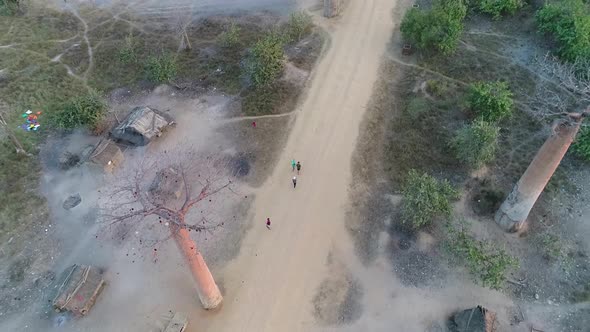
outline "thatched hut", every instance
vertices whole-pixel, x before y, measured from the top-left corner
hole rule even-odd
[[[124,156],[120,148],[113,141],[109,140],[101,140],[96,146],[90,155],[89,160],[94,163],[102,167],[106,172],[112,172],[115,167],[121,164],[124,158]]]
[[[143,146],[148,144],[155,138],[161,136],[166,127],[173,125],[174,123],[170,116],[146,106],[134,108],[121,124],[114,128],[111,133],[112,137],[120,141],[137,146]]]
[[[496,332],[496,314],[493,312],[481,306],[476,306],[478,307],[468,309],[457,313],[450,318],[448,326],[451,332]]]

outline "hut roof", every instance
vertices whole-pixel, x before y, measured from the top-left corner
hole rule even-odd
[[[173,123],[171,118],[155,109],[145,106],[143,106],[134,108],[124,121],[119,125],[113,129],[112,134],[116,139],[128,142],[135,145],[147,145],[152,139],[161,135],[164,128],[165,128]]]

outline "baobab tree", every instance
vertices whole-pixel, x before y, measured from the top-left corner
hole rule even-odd
[[[196,283],[199,298],[205,310],[218,307],[223,298],[215,281],[196,243],[191,237],[191,233],[209,232],[224,225],[224,222],[210,220],[210,211],[213,197],[225,190],[229,190],[232,183],[222,160],[211,156],[201,156],[189,151],[170,151],[145,157],[135,168],[126,172],[122,170],[120,175],[107,195],[102,214],[103,221],[110,226],[123,225],[129,227],[146,227],[145,223],[158,223],[165,227],[181,253]]]
[[[537,60],[537,67],[543,75],[536,92],[529,102],[530,107],[528,111],[534,116],[541,119],[558,118],[553,122],[550,135],[537,153],[525,172],[514,187],[495,215],[496,222],[505,230],[511,232],[517,232],[523,228],[530,212],[537,200],[559,165],[579,131],[585,117],[590,116],[590,61],[582,60],[572,64],[561,64],[554,57],[547,56]],[[578,112],[570,111],[572,109],[582,109]]]

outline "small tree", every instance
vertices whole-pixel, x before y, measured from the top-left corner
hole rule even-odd
[[[105,201],[102,205],[102,219],[109,227],[118,226],[131,230],[136,228],[151,229],[146,223],[154,223],[166,228],[170,235],[164,238],[173,238],[197,284],[198,295],[204,308],[209,309],[217,307],[222,301],[222,296],[191,234],[211,231],[222,226],[224,222],[214,222],[209,214],[216,204],[211,200],[224,190],[229,190],[232,181],[225,174],[226,170],[221,160],[210,156],[200,156],[185,147],[183,150],[165,152],[162,154],[145,157],[137,167],[121,174],[115,181],[112,190],[104,195]]]
[[[282,71],[284,65],[283,61],[284,53],[283,48],[284,42],[283,37],[275,33],[270,33],[256,42],[252,50],[251,55],[250,74],[255,86],[264,86],[273,82],[279,75]]]
[[[150,56],[147,60],[145,64],[146,75],[150,81],[157,83],[163,83],[168,82],[172,80],[176,77],[177,71],[177,64],[175,58],[168,54],[163,54],[158,56]]]
[[[478,10],[484,13],[492,15],[494,19],[499,19],[503,15],[509,14],[511,15],[524,6],[524,0],[479,0],[476,5]]]
[[[125,45],[119,51],[118,57],[120,62],[124,64],[129,64],[136,63],[138,58],[137,53],[136,47],[137,48],[136,42],[131,34],[125,38]]]
[[[241,30],[240,27],[235,24],[236,23],[231,23],[231,24],[226,31],[222,32],[219,36],[219,40],[222,47],[229,48],[233,48],[239,45],[239,39]]]
[[[57,106],[56,110],[50,113],[50,122],[60,128],[67,129],[71,129],[82,126],[88,127],[90,129],[94,129],[104,117],[107,111],[108,107],[106,103],[103,99],[97,92],[92,91],[87,94],[73,98],[63,104]]]
[[[290,40],[294,41],[298,41],[302,39],[304,35],[308,34],[311,30],[312,26],[312,20],[311,16],[307,13],[303,11],[299,11],[291,14],[289,20],[287,27],[288,29],[288,33]]]
[[[405,15],[402,21],[400,28],[404,38],[410,42],[416,44],[418,48],[427,49],[434,49],[440,51],[444,54],[450,54],[455,50],[464,27],[463,21],[467,12],[467,8],[462,0],[437,0],[431,10],[425,11],[415,8],[411,8]]]
[[[590,9],[588,5],[581,0],[565,0],[558,2],[546,3],[543,8],[538,11],[536,17],[540,31],[551,34],[554,39],[559,43],[558,55],[565,60],[572,62],[581,59],[590,60]]]
[[[507,83],[505,82],[495,81],[497,82],[481,82],[471,85],[468,97],[468,101],[471,109],[480,118],[489,122],[496,122],[511,116],[513,109],[513,103],[512,94]]]
[[[447,180],[439,181],[433,177],[425,173],[421,174],[414,170],[410,170],[402,189],[403,200],[402,201],[402,222],[409,223],[415,228],[420,228],[432,222],[435,217],[440,216],[450,217],[452,211],[451,200],[458,198],[458,193]]]
[[[0,15],[12,15],[16,14],[19,10],[20,8],[21,0],[0,0]]]
[[[494,159],[497,147],[499,132],[500,128],[493,124],[484,121],[479,119],[459,130],[451,144],[460,160],[467,163],[472,169],[477,169]]]

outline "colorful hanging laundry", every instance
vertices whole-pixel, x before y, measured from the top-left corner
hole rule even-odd
[[[21,115],[21,117],[26,119],[26,123],[22,124],[20,127],[25,130],[28,131],[37,131],[40,126],[40,124],[38,121],[39,116],[43,113],[39,111],[35,113],[34,114],[31,110],[27,110],[26,112]]]

